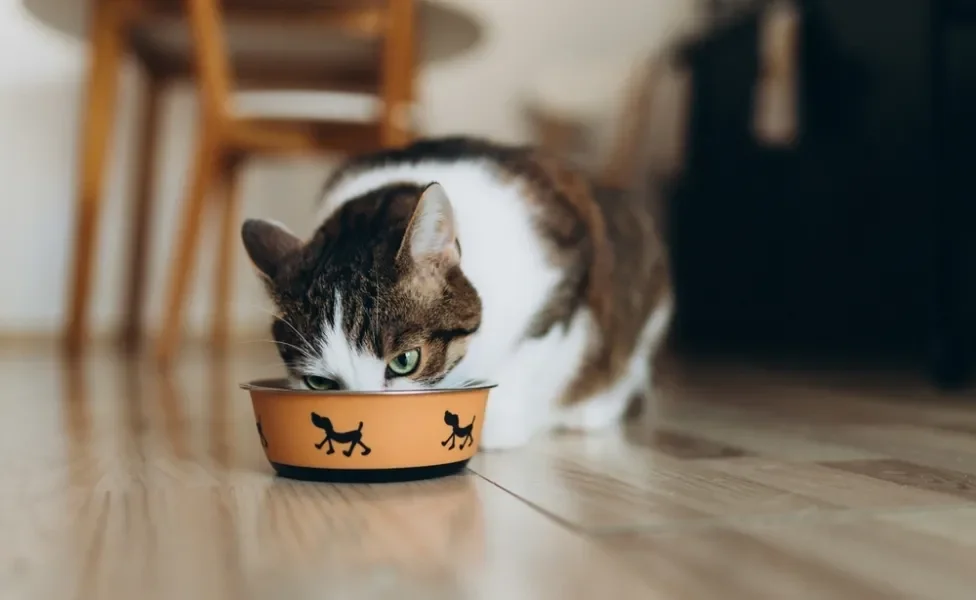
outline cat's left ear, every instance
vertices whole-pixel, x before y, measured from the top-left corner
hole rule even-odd
[[[302,245],[302,241],[283,225],[276,222],[257,219],[248,219],[243,223],[241,231],[242,240],[248,255],[259,272],[270,281],[274,280],[282,266],[289,257],[300,249]]]
[[[423,191],[409,223],[397,255],[398,262],[408,256],[416,263],[435,264],[445,266],[451,266],[460,263],[460,257],[453,208],[444,188],[439,183],[432,183]]]

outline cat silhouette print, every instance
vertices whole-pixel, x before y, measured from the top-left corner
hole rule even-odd
[[[314,426],[324,431],[326,437],[319,443],[315,444],[316,448],[321,450],[324,445],[328,444],[329,448],[326,454],[332,454],[335,452],[333,442],[340,444],[349,444],[348,449],[341,452],[344,456],[350,457],[358,444],[362,449],[361,455],[365,456],[371,453],[371,449],[363,443],[362,438],[363,421],[360,421],[357,429],[345,432],[337,432],[334,428],[332,421],[327,417],[321,416],[314,412],[311,412],[311,420]]]
[[[445,411],[444,418],[444,422],[452,428],[452,434],[440,444],[445,447],[450,442],[450,446],[448,450],[455,449],[455,440],[462,439],[458,449],[463,450],[466,445],[474,445],[474,439],[472,433],[476,417],[472,417],[471,423],[464,427],[460,427],[459,416],[449,411]]]

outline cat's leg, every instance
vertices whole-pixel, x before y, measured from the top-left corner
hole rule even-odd
[[[652,388],[652,360],[664,341],[671,321],[672,307],[671,300],[667,299],[653,311],[644,326],[637,349],[631,359],[627,369],[609,388],[578,404],[564,408],[556,413],[556,426],[566,429],[584,431],[595,431],[605,429],[621,422],[625,413],[633,400],[638,397],[645,403],[649,401]]]
[[[485,423],[481,433],[480,448],[485,451],[505,450],[525,446],[540,426],[531,419],[531,411],[525,406],[532,400],[529,388],[523,380],[528,374],[522,372],[522,369],[514,368],[501,379],[497,388],[492,390],[486,409]]]
[[[545,426],[545,416],[553,399],[545,394],[546,390],[539,387],[540,369],[546,369],[543,362],[544,348],[535,341],[530,341],[519,347],[506,363],[498,378],[498,387],[491,391],[486,410],[485,420],[478,443],[482,450],[491,451],[512,449],[526,445],[533,436]]]
[[[334,454],[335,451],[331,437],[326,437],[326,441],[328,444],[329,450],[328,448],[327,454]]]
[[[525,445],[543,426],[532,404],[549,401],[535,394],[532,377],[538,374],[538,362],[532,354],[519,348],[507,363],[498,379],[498,387],[492,390],[485,413],[485,423],[481,430],[481,439],[479,443],[482,450],[508,450]]]
[[[621,421],[632,396],[632,392],[636,386],[640,384],[630,377],[623,377],[617,383],[606,390],[576,404],[562,408],[556,412],[555,427],[575,431],[595,431],[605,429],[617,424]]]
[[[358,441],[358,445],[361,446],[362,450],[361,455],[364,456],[369,455],[371,452],[371,448],[364,444],[361,439]]]
[[[486,412],[486,420],[481,433],[481,440],[476,440],[483,450],[499,450],[515,448],[527,444],[534,435],[551,427],[552,412],[567,386],[574,380],[591,341],[592,321],[585,312],[575,317],[568,328],[554,327],[544,337],[523,341],[508,359],[498,378],[498,387],[491,392]]]

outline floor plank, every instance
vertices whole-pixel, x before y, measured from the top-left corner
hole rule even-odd
[[[929,512],[897,513],[885,516],[841,518],[733,526],[720,526],[692,531],[613,535],[601,539],[603,544],[617,554],[659,592],[666,589],[671,598],[720,598],[732,600],[759,598],[825,598],[858,600],[876,598],[913,598],[966,599],[972,597],[972,559],[975,542],[976,508]]]

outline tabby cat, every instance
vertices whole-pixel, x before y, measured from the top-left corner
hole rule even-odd
[[[656,224],[654,203],[641,193],[599,193],[580,174],[531,148],[505,146],[482,140],[457,137],[419,141],[411,146],[352,159],[332,175],[325,188],[319,226],[307,241],[300,239],[279,223],[248,219],[242,227],[243,243],[278,309],[272,333],[294,385],[310,389],[393,390],[466,386],[485,379],[499,383],[491,393],[479,445],[486,450],[524,445],[534,434],[554,428],[594,430],[619,422],[632,400],[641,398],[650,385],[651,358],[668,329],[672,304],[666,253]]]

